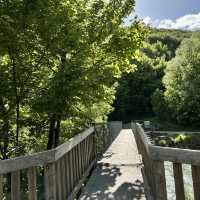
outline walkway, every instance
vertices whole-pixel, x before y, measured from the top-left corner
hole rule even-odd
[[[98,167],[93,173],[89,181],[84,189],[82,194],[79,199],[82,200],[145,200],[143,184],[143,180],[140,165],[141,161],[140,161],[134,136],[131,129],[127,129],[121,131],[112,144],[103,156],[103,157],[98,163]]]

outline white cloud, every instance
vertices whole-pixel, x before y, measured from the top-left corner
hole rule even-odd
[[[153,20],[149,17],[144,18],[143,21],[145,23],[154,27],[168,29],[178,29],[194,31],[196,30],[200,30],[200,13],[198,14],[194,14],[186,15],[175,20],[168,19],[160,20]]]

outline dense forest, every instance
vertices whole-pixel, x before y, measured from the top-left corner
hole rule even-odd
[[[199,75],[200,56],[200,32],[193,32],[177,30],[164,30],[152,29],[144,46],[141,50],[142,56],[140,60],[132,60],[131,62],[136,63],[137,67],[136,71],[132,73],[124,73],[119,82],[119,86],[117,90],[116,99],[114,103],[114,111],[109,116],[111,120],[116,120],[129,121],[135,119],[156,118],[160,121],[165,120],[173,122],[185,126],[196,126],[200,123],[199,108],[200,99],[198,86],[199,80],[198,73]]]

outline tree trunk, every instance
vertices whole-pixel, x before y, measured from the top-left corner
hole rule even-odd
[[[57,120],[55,131],[55,137],[54,144],[54,148],[58,146],[59,144],[60,128],[60,118],[58,119]]]
[[[2,114],[1,118],[3,121],[3,126],[1,132],[2,130],[2,134],[0,138],[2,140],[3,144],[2,146],[1,144],[1,150],[2,158],[3,160],[8,159],[8,152],[9,136],[9,128],[10,130],[9,118],[8,113],[4,105],[3,99],[1,97],[0,100],[0,113]]]
[[[54,137],[56,121],[56,117],[54,114],[51,118],[50,116],[50,121],[49,134],[48,139],[47,150],[49,150],[53,148],[54,146]]]
[[[60,115],[59,117],[54,114],[50,119],[49,134],[48,139],[47,150],[49,150],[55,148],[59,145],[60,130],[60,126],[61,120]]]
[[[18,96],[16,96],[16,146],[20,145],[19,144],[19,136],[20,122],[19,123],[20,117],[20,105]]]
[[[18,146],[19,138],[19,131],[20,127],[19,127],[20,111],[20,101],[18,93],[18,89],[17,74],[17,70],[15,60],[13,56],[12,59],[12,74],[13,82],[15,97],[15,103],[16,117],[16,121],[15,119],[16,123],[16,146]]]

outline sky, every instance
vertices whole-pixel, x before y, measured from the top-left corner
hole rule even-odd
[[[132,13],[129,19],[136,15],[140,18],[146,23],[158,28],[180,29],[185,30],[200,30],[200,0],[136,0],[136,3],[135,12]]]

